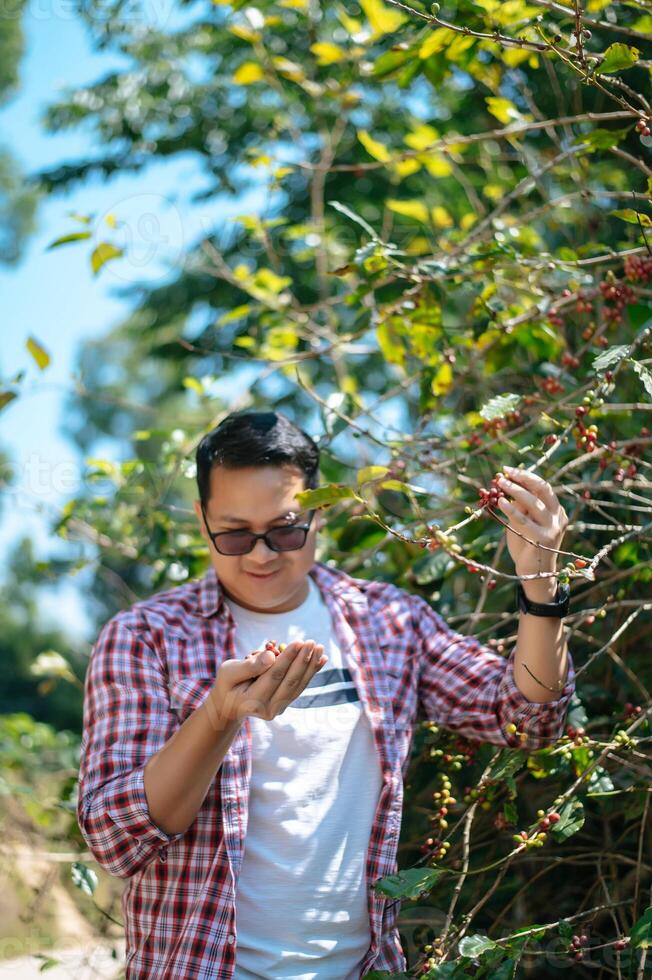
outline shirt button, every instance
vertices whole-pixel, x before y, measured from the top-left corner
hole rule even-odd
[[[235,937],[232,933],[227,936],[227,942],[230,946],[231,945],[235,943]]]

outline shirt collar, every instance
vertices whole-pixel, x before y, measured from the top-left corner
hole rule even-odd
[[[333,595],[337,595],[346,601],[359,601],[362,591],[363,582],[354,579],[346,573],[338,569],[332,568],[321,562],[315,562],[308,574],[313,578],[321,593],[327,592]],[[211,565],[199,582],[197,605],[197,612],[203,617],[208,618],[218,613],[223,603],[224,593],[215,570]]]

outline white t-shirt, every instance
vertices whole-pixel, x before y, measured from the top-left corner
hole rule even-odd
[[[379,760],[370,726],[338,644],[329,611],[313,579],[309,576],[309,595],[300,607],[285,613],[270,614],[250,611],[226,599],[235,621],[236,654],[239,659],[262,647],[267,639],[288,643],[309,638],[323,644],[328,660],[301,695],[282,714],[269,721],[250,716],[253,756],[248,822],[243,860],[236,888],[236,923],[237,941],[235,979],[270,978],[281,980],[360,980],[360,966],[370,944],[366,875],[366,854],[382,782]]]

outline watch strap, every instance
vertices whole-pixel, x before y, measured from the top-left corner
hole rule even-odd
[[[518,582],[516,588],[518,609],[532,615],[547,617],[563,618],[568,614],[570,598],[570,587],[566,584],[558,586],[554,601],[550,603],[540,603],[529,600],[522,586],[521,582]]]

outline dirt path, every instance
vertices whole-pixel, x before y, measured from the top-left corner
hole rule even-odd
[[[124,948],[116,942],[115,945],[120,954],[117,960],[111,956],[111,947],[93,943],[75,948],[70,947],[49,953],[50,957],[59,961],[59,965],[49,968],[44,972],[39,972],[44,960],[33,956],[26,956],[15,959],[0,961],[0,980],[76,980],[114,980],[123,975],[122,968],[124,961]]]

